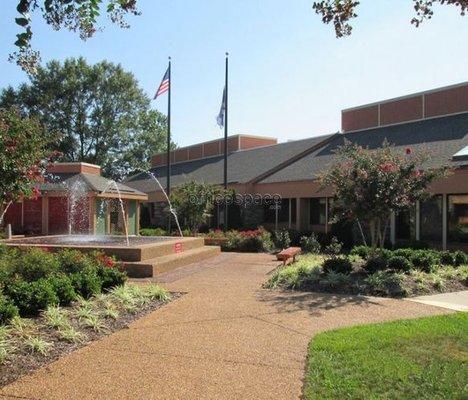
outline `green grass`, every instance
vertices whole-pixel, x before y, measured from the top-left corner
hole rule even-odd
[[[468,399],[468,313],[458,313],[446,316],[440,316],[347,328],[319,334],[310,342],[304,399]]]

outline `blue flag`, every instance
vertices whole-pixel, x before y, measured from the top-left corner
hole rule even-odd
[[[217,123],[220,128],[223,128],[225,123],[226,102],[226,90],[224,87],[223,92],[223,94],[221,107],[218,115],[216,119]]]

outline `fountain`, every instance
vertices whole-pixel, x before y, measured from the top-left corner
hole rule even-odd
[[[170,213],[174,216],[175,221],[181,238],[183,235],[179,222],[178,217],[176,212],[172,206],[172,204],[166,192],[163,188],[160,182],[157,178],[153,172],[145,170],[141,170],[142,172],[147,174],[153,181],[155,181],[163,193],[167,201],[169,208]]]

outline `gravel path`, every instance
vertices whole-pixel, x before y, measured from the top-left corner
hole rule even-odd
[[[129,329],[121,330],[71,354],[0,390],[0,399],[91,399],[243,399],[296,399],[301,397],[307,346],[312,336],[321,331],[352,325],[424,316],[451,312],[434,306],[400,300],[311,293],[268,291],[260,288],[277,264],[270,255],[224,253],[214,259],[169,273],[159,279],[169,290],[188,293],[168,305],[134,322]]]

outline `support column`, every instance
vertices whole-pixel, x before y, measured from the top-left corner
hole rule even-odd
[[[301,226],[300,222],[301,218],[301,198],[296,198],[296,230],[299,231],[301,230]]]
[[[289,201],[288,224],[288,228],[291,229],[292,225],[292,199],[290,198],[287,200]]]
[[[447,195],[443,193],[442,198],[442,244],[443,250],[447,250]]]
[[[416,241],[420,241],[420,202],[418,201],[416,202],[415,221],[415,237]]]
[[[393,211],[390,218],[390,240],[392,245],[394,246],[396,242],[396,219],[395,214]]]
[[[42,234],[44,235],[48,235],[48,231],[49,213],[49,201],[48,197],[42,197]]]
[[[328,234],[328,220],[329,222],[328,213],[329,213],[328,206],[328,199],[329,198],[325,197],[325,234]]]

